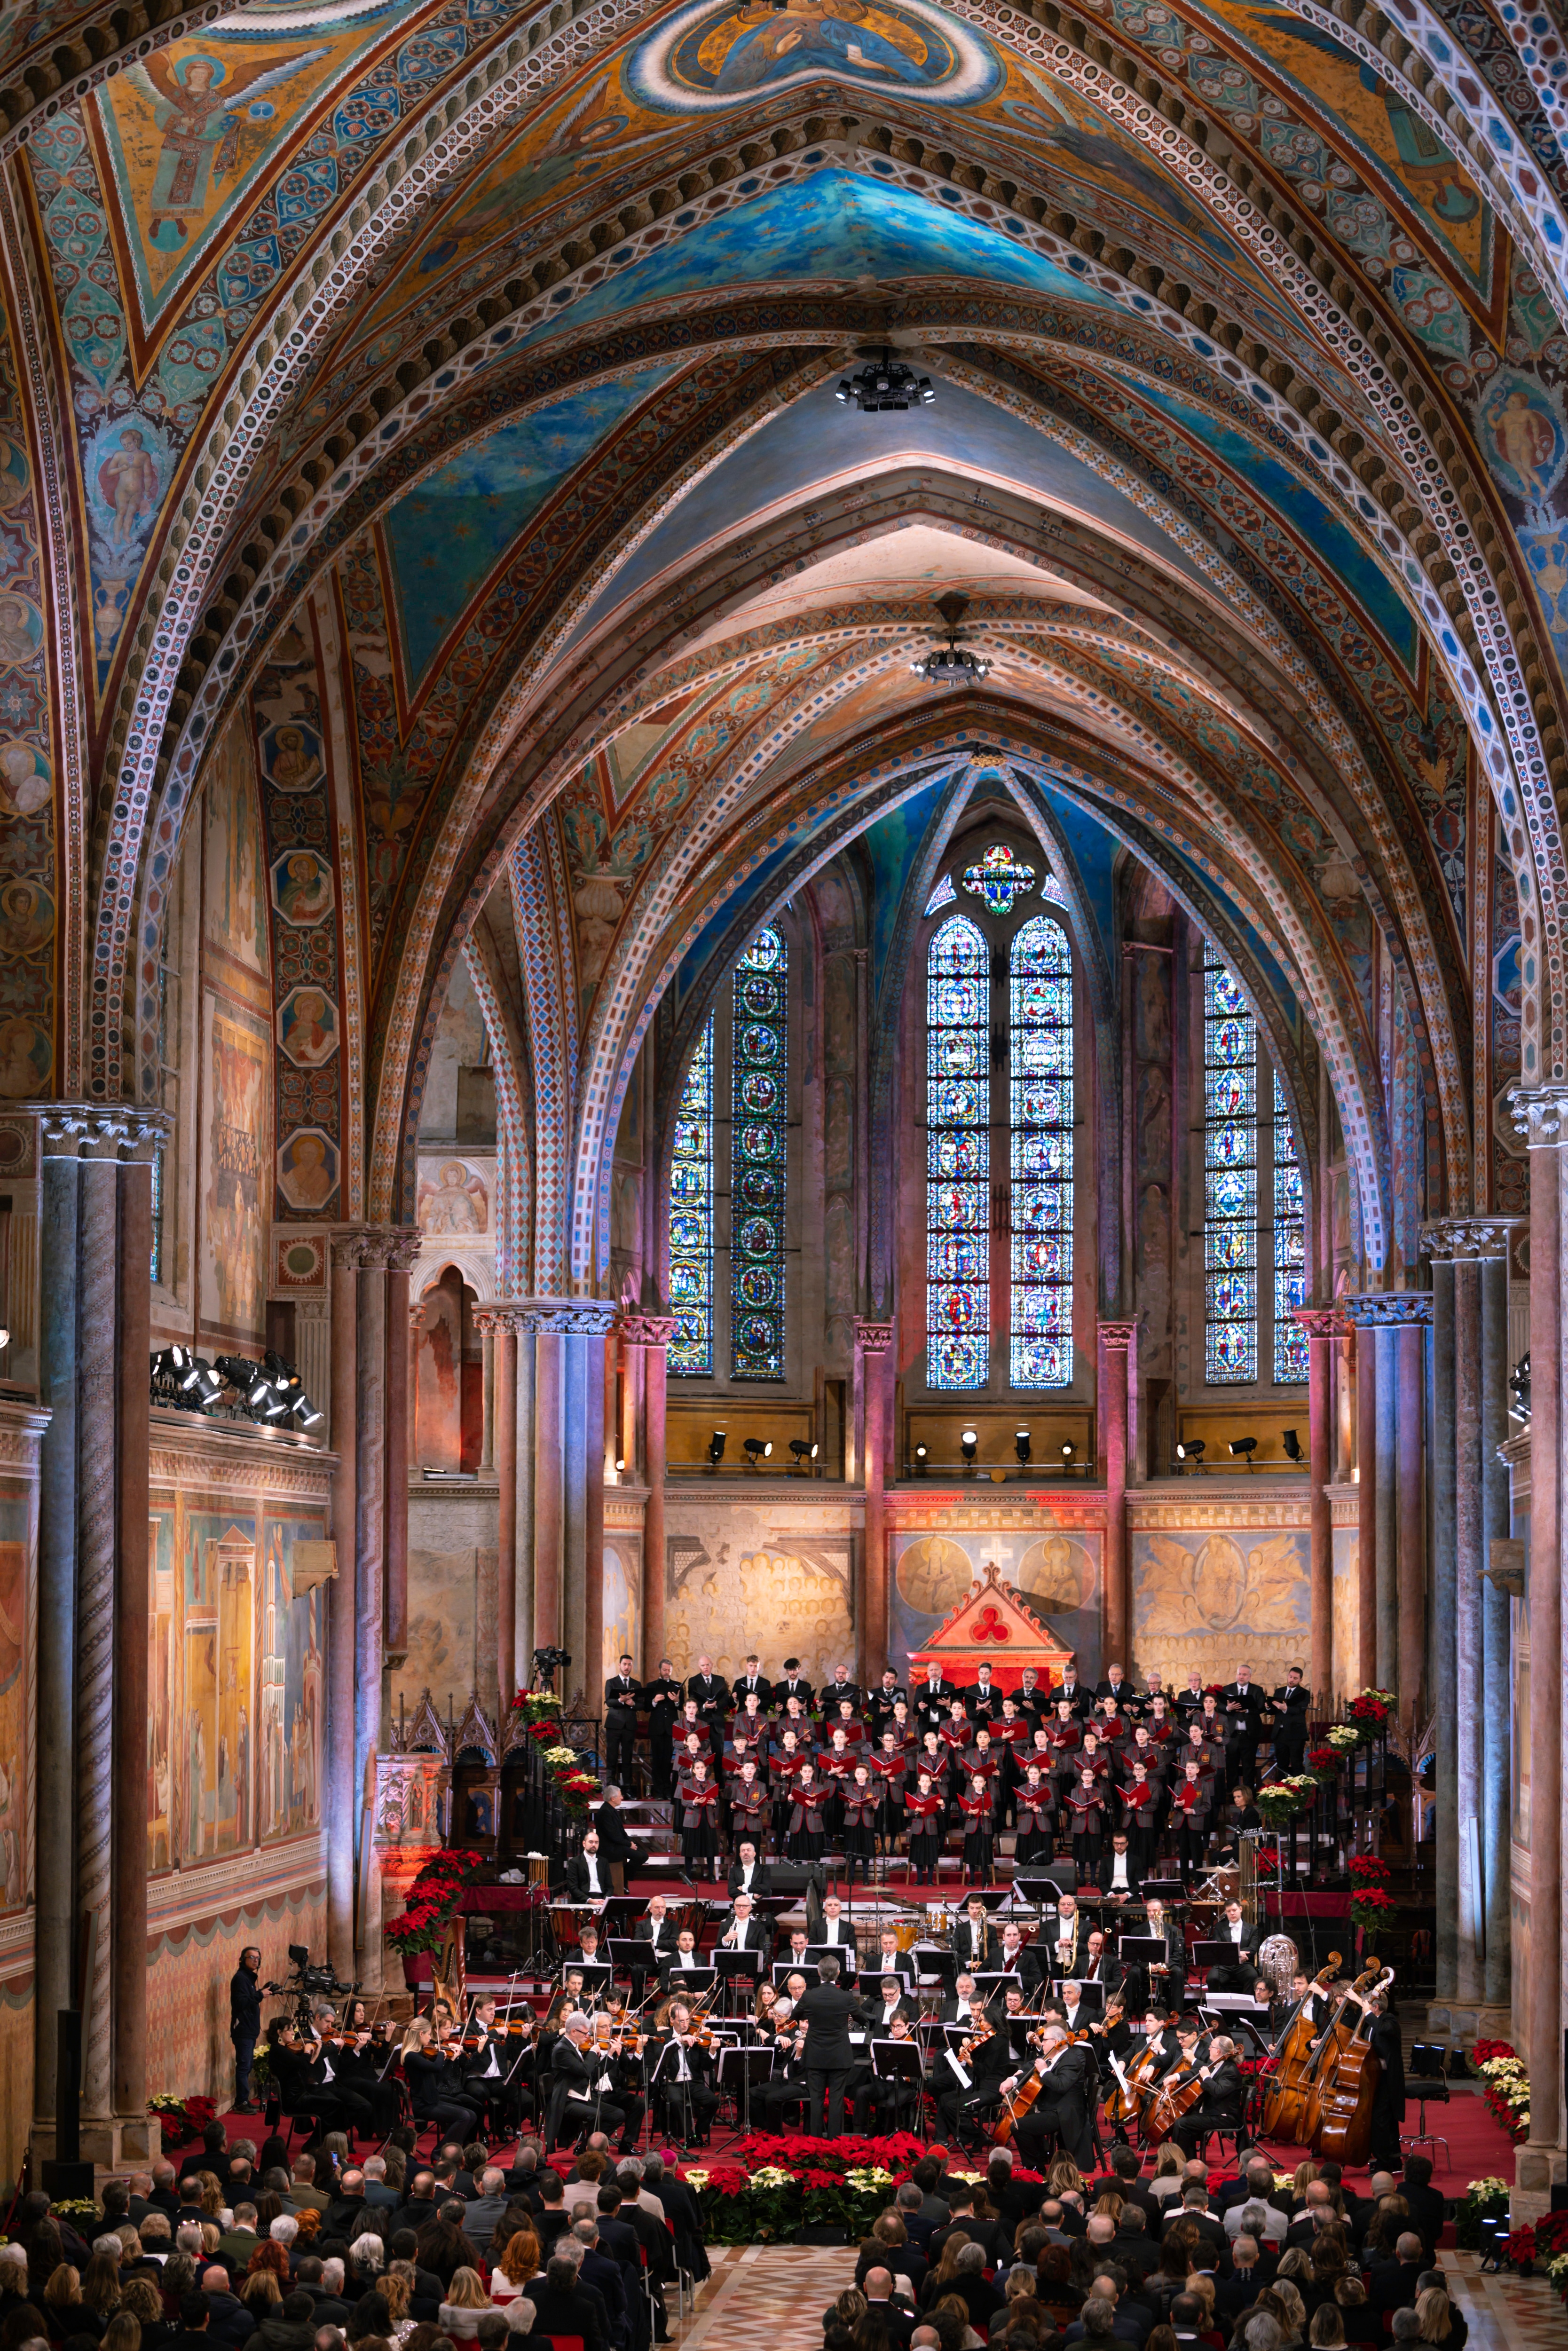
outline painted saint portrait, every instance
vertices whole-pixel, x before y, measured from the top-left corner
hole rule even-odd
[[[42,619],[36,608],[26,600],[16,595],[0,596],[0,666],[10,667],[25,665],[35,658],[42,639]]]
[[[967,1553],[958,1542],[940,1535],[918,1536],[906,1544],[897,1562],[896,1578],[898,1592],[910,1607],[924,1615],[945,1616],[968,1592],[977,1573]]]
[[[322,779],[323,770],[319,739],[313,730],[298,723],[283,723],[265,731],[261,738],[262,765],[268,780],[278,789],[294,795],[310,789]]]
[[[1568,435],[1559,399],[1539,382],[1505,369],[1494,373],[1476,404],[1476,433],[1492,473],[1502,487],[1527,507],[1532,518],[1544,519],[1568,460]]]
[[[337,1008],[322,990],[308,986],[296,988],[285,1001],[278,1014],[278,1040],[286,1057],[298,1067],[315,1068],[323,1065],[339,1049]]]
[[[873,89],[915,90],[926,102],[970,104],[988,94],[1000,78],[1001,68],[988,46],[967,27],[921,0],[790,0],[758,19],[731,0],[698,0],[654,32],[634,55],[628,70],[632,89],[643,103],[665,112],[686,114],[721,110],[758,90],[776,89],[827,75]]]
[[[489,1223],[487,1192],[482,1178],[461,1162],[455,1160],[441,1163],[434,1176],[422,1176],[416,1214],[421,1229],[431,1236],[480,1235],[487,1231]]]
[[[1039,1614],[1069,1614],[1086,1605],[1094,1589],[1097,1575],[1094,1560],[1082,1542],[1063,1533],[1052,1533],[1030,1545],[1021,1557],[1013,1579],[1019,1592]]]
[[[319,1213],[328,1207],[338,1190],[337,1148],[320,1130],[308,1128],[297,1131],[277,1152],[278,1188],[290,1207],[302,1213]]]
[[[48,893],[39,883],[18,878],[0,886],[0,956],[23,959],[35,956],[47,946],[53,936],[55,925],[54,904]]]
[[[296,928],[313,928],[333,911],[334,887],[330,867],[312,851],[292,849],[276,861],[272,870],[273,899],[283,919]]]
[[[0,742],[0,816],[31,816],[48,802],[52,790],[52,781],[48,768],[42,756],[26,744],[17,741]]]

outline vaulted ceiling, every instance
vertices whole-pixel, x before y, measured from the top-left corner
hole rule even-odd
[[[117,15],[62,5],[0,11],[6,320],[0,597],[13,600],[0,760],[0,876],[42,889],[58,914],[52,942],[3,981],[10,1092],[153,1091],[160,932],[183,822],[211,760],[243,734],[259,775],[270,840],[319,838],[332,865],[344,1050],[308,1111],[343,1157],[334,1214],[392,1214],[409,1183],[406,1135],[445,975],[498,885],[515,895],[528,1043],[552,1139],[530,1209],[554,1278],[591,1280],[602,1240],[608,1141],[651,1011],[854,836],[983,772],[999,777],[1044,836],[1055,804],[1082,809],[1243,956],[1282,1040],[1298,1013],[1334,1089],[1374,1263],[1396,1247],[1380,990],[1396,998],[1420,1071],[1416,1127],[1430,1206],[1487,1206],[1499,1190],[1499,1085],[1568,1073],[1559,810],[1568,624],[1568,166],[1559,144],[1568,59],[1500,11],[1108,0],[1078,15],[969,0],[787,0],[251,6],[204,23],[168,16],[119,52]],[[885,347],[933,377],[931,408],[862,417],[832,399],[839,374]],[[990,675],[962,696],[911,674],[949,590]]]

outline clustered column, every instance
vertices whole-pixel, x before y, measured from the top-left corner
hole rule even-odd
[[[1408,1729],[1419,1708],[1425,1681],[1425,1334],[1433,1327],[1434,1301],[1430,1292],[1388,1291],[1348,1296],[1340,1303],[1355,1328],[1357,1350],[1358,1489],[1360,1534],[1357,1684],[1398,1692],[1401,1715]]]
[[[1129,1380],[1135,1377],[1137,1321],[1100,1321],[1098,1331],[1100,1347],[1099,1392],[1106,1484],[1104,1639],[1106,1661],[1129,1669],[1132,1651],[1126,1506],[1128,1456]]]
[[[160,1113],[52,1104],[37,1109],[41,1153],[41,1401],[51,1416],[41,1444],[37,1663],[37,1853],[35,2001],[35,2153],[46,2159],[56,2146],[57,2016],[72,2009],[81,2017],[81,2156],[107,2165],[145,2158],[146,1839],[144,1792],[150,1565],[148,1553],[151,1159],[167,1123]]]
[[[1507,1594],[1486,1580],[1490,1541],[1509,1533],[1508,1477],[1499,1451],[1507,1435],[1507,1291],[1509,1254],[1521,1219],[1477,1217],[1442,1219],[1422,1227],[1422,1241],[1434,1267],[1435,1448],[1450,1457],[1433,1479],[1433,1698],[1452,1735],[1437,1740],[1437,1998],[1500,2004],[1508,2000],[1511,1870],[1509,1764],[1512,1696]]]
[[[1294,1310],[1294,1317],[1307,1336],[1309,1373],[1310,1575],[1311,1651],[1309,1684],[1319,1709],[1326,1709],[1334,1685],[1333,1523],[1328,1488],[1333,1479],[1333,1432],[1332,1415],[1333,1350],[1352,1326],[1338,1307],[1312,1307]]]
[[[892,1322],[855,1318],[853,1329],[862,1405],[862,1465],[864,1496],[860,1606],[857,1610],[859,1677],[863,1687],[876,1680],[886,1662],[888,1612],[884,1496],[885,1372],[894,1332]]]
[[[650,1680],[657,1672],[664,1638],[666,1426],[667,1348],[674,1331],[674,1317],[635,1311],[622,1314],[619,1326],[625,1347],[643,1350],[643,1434],[642,1480],[646,1489],[643,1546],[641,1612],[643,1674]]]
[[[1562,2059],[1568,2020],[1568,1969],[1562,1884],[1568,1854],[1563,1803],[1563,1711],[1560,1683],[1564,1626],[1564,1374],[1568,1367],[1568,1317],[1564,1311],[1564,1285],[1568,1277],[1568,1086],[1559,1084],[1514,1091],[1514,1124],[1527,1140],[1530,1169],[1530,1260],[1531,1494],[1526,1595],[1532,1660],[1539,1659],[1530,1712],[1530,1962],[1523,2018],[1516,2011],[1514,2038],[1525,2059],[1531,2087],[1530,2138],[1515,2160],[1519,2186],[1539,2190],[1565,2177]]]

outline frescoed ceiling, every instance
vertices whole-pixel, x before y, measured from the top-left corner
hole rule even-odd
[[[110,9],[0,9],[0,103],[12,121],[0,227],[16,381],[0,475],[47,541],[48,580],[14,532],[12,662],[0,681],[0,860],[24,883],[51,789],[47,892],[61,923],[54,984],[34,956],[11,1058],[88,1093],[151,1091],[167,879],[213,744],[246,711],[265,789],[333,864],[345,1150],[370,1214],[392,1214],[440,978],[505,872],[519,892],[519,985],[532,1021],[552,1023],[574,1153],[594,1166],[653,1001],[685,957],[961,763],[981,720],[1030,792],[1061,792],[1246,943],[1312,1028],[1365,1177],[1367,1228],[1394,1245],[1377,1184],[1379,974],[1394,973],[1422,1056],[1427,1179],[1433,1205],[1486,1204],[1493,1113],[1473,1029],[1493,836],[1518,906],[1520,1071],[1568,1074],[1568,866],[1552,789],[1568,700],[1568,88],[1481,10],[1451,21],[1245,0],[1092,0],[1084,23],[981,0],[712,0],[252,5],[195,31],[157,16],[131,57]],[[991,673],[962,707],[910,673],[950,589]],[[864,417],[833,399],[840,375],[886,350],[934,379],[931,407]],[[24,74],[48,46],[67,78],[47,115]],[[65,986],[69,925],[89,986]],[[591,1278],[591,1217],[571,1269]]]

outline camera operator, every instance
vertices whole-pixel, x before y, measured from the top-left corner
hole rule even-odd
[[[256,2045],[261,2032],[261,1991],[259,1982],[260,1949],[249,1946],[241,1952],[239,1965],[229,1981],[230,2036],[235,2051],[235,2112],[252,2113],[258,2111],[251,2097],[251,2071]]]

